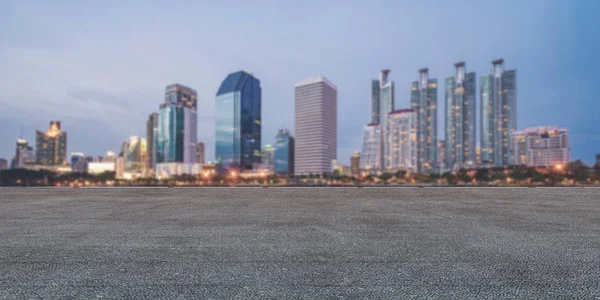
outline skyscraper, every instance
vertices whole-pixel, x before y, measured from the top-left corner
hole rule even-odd
[[[388,124],[386,132],[385,153],[387,153],[385,160],[386,171],[409,170],[416,170],[417,166],[417,119],[416,112],[411,109],[400,109],[388,113]]]
[[[160,105],[160,111],[158,115],[158,127],[156,141],[153,145],[156,159],[153,163],[169,163],[176,162],[188,164],[195,163],[196,155],[197,125],[196,100],[197,94],[195,90],[180,84],[173,84],[165,87],[165,102]]]
[[[16,149],[15,154],[11,162],[10,168],[22,168],[28,163],[33,163],[35,160],[35,154],[33,150],[33,147],[29,146],[27,141],[23,138],[19,138],[16,143]]]
[[[529,128],[522,131],[514,131],[511,136],[510,150],[512,159],[511,164],[518,165],[525,165],[535,167],[548,167],[560,164],[567,164],[570,160],[569,138],[568,129],[560,129],[555,126]]]
[[[0,171],[5,170],[8,168],[8,163],[6,159],[0,159]]]
[[[316,77],[297,82],[295,86],[295,130],[296,128],[295,162],[294,171],[295,175],[319,174],[332,172],[332,161],[337,158],[337,87],[324,77]]]
[[[67,133],[61,130],[61,125],[60,121],[51,121],[48,132],[36,131],[36,147],[35,152],[36,164],[43,165],[67,165],[67,153],[66,149],[67,139]]]
[[[260,80],[253,76],[253,74],[245,71],[238,71],[227,76],[222,82],[216,95],[216,132],[215,155],[217,161],[224,168],[231,168],[252,169],[254,164],[261,163],[261,91]]]
[[[203,142],[199,141],[197,143],[196,162],[201,164],[205,163],[205,146]]]
[[[437,166],[437,79],[429,79],[428,68],[419,69],[419,80],[411,83],[411,95],[410,100],[412,109],[417,112],[417,139],[418,143],[417,150],[418,155],[417,172],[430,172],[436,170]]]
[[[88,172],[88,163],[93,161],[93,157],[89,156],[87,157],[83,154],[85,153],[78,152],[75,152],[71,153],[71,171],[74,173],[84,173]]]
[[[270,171],[274,171],[275,163],[275,148],[274,146],[270,144],[266,144],[262,149],[261,153],[262,161],[261,166],[264,167]]]
[[[364,126],[363,139],[362,151],[360,155],[360,160],[359,169],[371,173],[371,172],[376,173],[381,170],[382,166],[382,154],[383,154],[381,149],[382,145],[382,140],[381,128],[380,123],[371,123]]]
[[[124,161],[124,170],[125,174],[129,174],[130,178],[140,177],[144,176],[146,171],[147,165],[147,140],[136,136],[132,136],[127,140],[123,143],[122,149]]]
[[[476,159],[476,86],[475,80],[476,76],[474,72],[466,73],[466,67],[464,62],[455,63],[456,73],[454,76],[446,78],[445,95],[446,104],[445,123],[445,139],[446,145],[445,165],[448,169],[459,168],[465,166],[474,166]]]
[[[158,132],[158,113],[151,113],[148,118],[146,125],[146,143],[147,147],[146,151],[147,155],[147,170],[153,170],[156,162],[156,151],[154,151],[155,147],[156,140]]]
[[[359,152],[355,152],[351,157],[350,162],[351,174],[352,176],[356,176],[360,174],[360,159],[361,153]]]
[[[287,175],[294,175],[294,139],[287,128],[281,128],[275,138],[274,165],[274,170],[276,174]]]
[[[508,165],[512,161],[509,149],[509,140],[512,133],[516,130],[517,120],[516,70],[504,70],[504,59],[492,60],[492,73],[481,77],[480,80],[481,84],[480,89],[481,97],[481,157],[482,163],[488,163],[498,166]]]

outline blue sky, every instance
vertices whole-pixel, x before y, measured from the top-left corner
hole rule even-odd
[[[417,78],[419,68],[429,67],[430,76],[440,81],[453,74],[455,62],[462,61],[479,76],[489,72],[491,59],[503,57],[507,69],[517,68],[518,81],[518,128],[554,124],[570,129],[572,157],[592,163],[594,154],[600,153],[600,98],[597,93],[600,46],[600,1],[587,0],[571,1],[335,1],[134,1],[45,1],[3,0],[0,6],[0,158],[11,158],[19,134],[34,144],[35,129],[46,130],[50,120],[60,120],[68,135],[68,151],[97,155],[119,148],[123,140],[132,135],[145,136],[145,121],[164,99],[164,86],[177,82],[198,90],[199,139],[207,143],[207,159],[214,159],[214,100],[220,83],[228,73],[243,69],[253,72],[260,79],[263,92],[263,144],[272,142],[278,128],[282,126],[293,128],[293,89],[295,81],[323,74],[338,86],[338,158],[344,162],[361,147],[363,125],[369,121],[370,82],[384,67],[392,70],[390,77],[396,84],[396,108],[409,107],[409,83]],[[443,84],[438,87],[439,138],[443,138]]]

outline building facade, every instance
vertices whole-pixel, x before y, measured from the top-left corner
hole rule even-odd
[[[411,109],[393,110],[388,114],[387,129],[385,133],[386,140],[384,144],[385,148],[384,153],[386,153],[385,162],[385,171],[390,172],[401,170],[417,170],[417,119],[416,112]]]
[[[203,142],[199,141],[197,143],[196,151],[197,149],[196,156],[196,163],[200,163],[201,164],[205,163],[205,145]]]
[[[356,152],[351,156],[350,161],[351,174],[352,176],[356,176],[360,175],[360,160],[361,154],[360,152]]]
[[[294,175],[294,153],[295,149],[294,146],[294,139],[287,128],[281,128],[275,138],[274,165],[274,173],[282,175]]]
[[[145,176],[148,165],[147,164],[147,140],[136,136],[132,136],[127,140],[123,143],[122,149],[124,161],[124,173],[132,178],[136,178]]]
[[[476,76],[474,72],[466,73],[466,66],[464,62],[455,63],[456,72],[454,76],[446,78],[445,87],[445,98],[446,102],[445,121],[445,139],[446,143],[445,166],[449,169],[453,169],[474,166],[476,159]]]
[[[30,164],[35,163],[35,155],[33,147],[29,146],[27,141],[23,138],[19,138],[16,143],[16,150],[14,155],[11,161],[10,167],[11,169],[16,168],[24,168],[25,164]]]
[[[238,71],[227,76],[222,82],[216,95],[216,131],[215,156],[216,160],[223,168],[238,168],[248,170],[252,169],[254,165],[261,162],[261,91],[260,80],[253,76],[253,74],[245,71]]]
[[[570,160],[569,135],[568,130],[552,126],[529,128],[522,131],[516,131],[511,134],[510,151],[513,165],[525,165],[533,167],[550,167],[556,165],[562,165],[568,163]]]
[[[157,113],[150,114],[146,123],[146,143],[147,147],[146,151],[147,155],[147,169],[153,171],[156,160],[156,156],[155,145],[157,141],[158,129],[159,119]]]
[[[383,155],[382,147],[383,143],[381,140],[382,138],[381,127],[379,123],[371,123],[364,126],[363,137],[362,151],[360,155],[359,165],[359,169],[368,173],[375,173],[379,172],[382,168],[382,153]]]
[[[35,160],[37,165],[67,165],[67,133],[61,130],[61,125],[60,121],[51,121],[48,132],[36,131],[36,139]]]
[[[446,141],[444,140],[439,140],[438,138],[437,146],[438,150],[437,152],[438,154],[437,159],[440,171],[443,172],[447,171],[447,167],[445,163],[446,159]]]
[[[411,83],[411,94],[410,99],[411,103],[411,107],[417,114],[417,160],[417,172],[430,172],[434,171],[438,168],[437,161],[437,80],[429,78],[428,68],[419,69],[419,80]]]
[[[0,159],[0,171],[8,169],[8,163],[6,159]]]
[[[158,114],[158,124],[157,128],[156,141],[153,141],[153,164],[171,162],[195,163],[196,159],[197,123],[196,101],[197,95],[195,90],[180,84],[173,84],[165,87],[165,102],[160,105],[160,111]]]
[[[516,70],[504,70],[504,59],[492,60],[492,73],[481,77],[480,79],[481,119],[480,139],[481,147],[481,160],[483,164],[490,164],[496,166],[504,166],[509,164],[512,160],[509,148],[509,141],[512,134],[516,129],[517,123],[517,99]]]
[[[337,87],[324,77],[316,77],[297,82],[295,86],[295,126],[296,132],[294,164],[294,171],[295,175],[302,175],[332,173],[331,162],[337,158]]]

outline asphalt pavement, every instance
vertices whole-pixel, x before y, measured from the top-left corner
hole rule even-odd
[[[0,188],[0,299],[391,299],[600,299],[600,189],[572,188],[88,188]]]

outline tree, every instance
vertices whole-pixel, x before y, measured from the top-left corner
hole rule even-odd
[[[401,179],[405,177],[406,173],[406,171],[400,170],[396,172],[395,171],[394,177],[395,175],[396,179]]]
[[[457,176],[459,180],[465,183],[472,181],[472,179],[470,175],[469,175],[467,170],[463,168],[462,168],[457,172]]]
[[[533,182],[544,182],[546,180],[546,176],[545,175],[541,173],[536,170],[531,174],[531,178]]]
[[[456,184],[456,178],[454,174],[450,172],[446,172],[442,174],[442,177],[446,180],[449,185],[453,185]]]
[[[573,179],[579,182],[583,182],[586,181],[589,175],[589,167],[585,164],[579,160],[573,162],[569,162],[566,167],[567,173],[569,176],[569,178]]]
[[[492,181],[503,181],[507,178],[506,177],[502,172],[497,172],[493,174],[491,178]]]
[[[382,174],[378,178],[384,182],[386,182],[392,178],[394,176],[390,173],[386,172]]]
[[[489,181],[490,177],[489,173],[489,169],[485,168],[479,168],[478,170],[477,168],[475,175],[474,174],[475,179],[479,182],[485,182]]]

